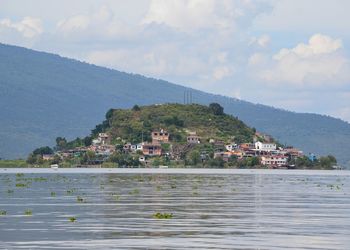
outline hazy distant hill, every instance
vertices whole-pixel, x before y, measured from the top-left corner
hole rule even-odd
[[[127,108],[137,104],[142,105],[168,102],[175,102],[182,103],[184,92],[187,88],[164,81],[121,72],[83,63],[51,54],[0,44],[0,157],[11,158],[25,156],[31,149],[44,145],[52,145],[56,136],[67,136],[71,139],[78,136],[84,136],[102,119],[105,111],[112,107],[117,108]],[[281,142],[297,146],[306,152],[314,152],[318,154],[334,154],[341,162],[350,162],[350,155],[347,150],[350,143],[350,124],[338,119],[314,114],[305,114],[295,113],[262,105],[257,105],[232,98],[214,95],[192,89],[193,101],[202,104],[217,102],[224,106],[226,112],[237,116],[246,123],[260,131],[268,133],[272,135]]]

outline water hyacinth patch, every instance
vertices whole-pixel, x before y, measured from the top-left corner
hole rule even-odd
[[[26,210],[25,210],[24,214],[27,216],[31,216],[32,214],[32,210],[28,209]]]
[[[76,222],[77,219],[74,217],[70,217],[69,220],[71,222]]]
[[[21,188],[29,187],[28,186],[28,184],[22,183],[16,183],[16,185],[14,186]]]
[[[82,203],[84,202],[84,199],[80,196],[77,197],[77,202]]]
[[[162,213],[158,212],[154,214],[153,213],[153,218],[160,219],[171,219],[173,218],[173,214],[171,213]]]
[[[0,216],[3,216],[7,214],[7,211],[5,210],[0,210]]]
[[[136,195],[140,193],[141,192],[137,189],[135,189],[131,191],[128,193],[131,195]]]

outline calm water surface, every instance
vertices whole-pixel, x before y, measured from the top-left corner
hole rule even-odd
[[[6,211],[5,215],[0,215],[0,249],[180,249],[350,249],[350,172],[305,171],[197,170],[70,170],[8,170],[0,169],[0,213]],[[157,212],[174,214],[172,219],[159,219],[152,217]],[[69,221],[74,217],[76,222]]]

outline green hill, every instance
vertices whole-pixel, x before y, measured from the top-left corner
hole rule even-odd
[[[99,132],[107,132],[112,136],[112,141],[117,139],[118,137],[132,143],[139,143],[142,139],[145,141],[151,141],[150,135],[152,131],[157,130],[164,129],[168,131],[170,135],[170,140],[181,143],[186,142],[186,138],[189,132],[194,132],[205,141],[212,139],[220,140],[228,142],[233,139],[236,143],[252,142],[255,134],[255,130],[250,128],[241,121],[231,115],[215,113],[210,107],[196,104],[189,105],[175,104],[165,104],[161,105],[153,105],[130,109],[112,109],[107,112],[106,119],[103,123],[97,126],[93,132],[95,135]]]

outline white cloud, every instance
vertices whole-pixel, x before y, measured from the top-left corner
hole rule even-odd
[[[265,48],[270,44],[271,40],[270,36],[269,36],[266,34],[263,35],[257,38],[255,37],[252,38],[249,44],[250,45],[257,45],[262,48]]]
[[[256,6],[251,1],[243,0],[223,0],[219,1],[211,0],[169,0],[165,1],[161,0],[152,0],[147,14],[141,23],[146,24],[154,23],[163,24],[181,31],[190,33],[196,30],[205,29],[227,30],[231,31],[235,29],[237,24],[236,20],[241,17],[245,17],[249,13],[256,10]]]
[[[291,49],[282,49],[279,53],[274,56],[274,59],[278,60],[282,60],[282,59],[291,55],[293,55],[297,56],[301,58],[309,58],[313,56],[324,54],[329,54],[336,51],[341,48],[342,48],[342,41],[339,39],[333,39],[330,37],[325,35],[319,34],[315,34],[309,39],[309,43],[307,44],[302,43],[297,45],[295,48]]]
[[[349,27],[350,17],[348,13],[350,6],[350,1],[346,0],[285,0],[281,1],[273,0],[267,0],[271,5],[272,9],[268,12],[264,12],[255,19],[252,28],[256,30],[263,30],[269,32],[273,31],[282,32],[286,32],[292,35],[300,33],[311,32],[317,31],[322,33],[333,32],[347,36],[349,32]]]
[[[0,20],[0,32],[8,30],[9,31],[14,31],[20,34],[26,39],[30,39],[41,34],[43,31],[41,20],[37,18],[30,17],[26,17],[21,20],[22,21],[16,22],[14,22],[9,19],[4,19]]]
[[[232,75],[234,72],[235,71],[227,66],[218,66],[220,67],[216,67],[213,72],[213,78],[216,80],[222,80],[222,79]]]
[[[264,35],[260,37],[259,37],[257,41],[258,44],[262,47],[266,47],[270,42],[270,37],[268,35]]]
[[[90,19],[88,16],[82,15],[77,15],[60,21],[57,25],[58,29],[64,33],[66,34],[70,34],[69,33],[81,30],[86,30],[88,27],[90,23]]]
[[[112,10],[108,6],[104,5],[99,8],[89,12],[76,15],[61,20],[57,23],[57,27],[56,34],[64,34],[66,39],[73,39],[82,41],[91,39],[95,41],[98,40],[103,41],[107,41],[111,39],[127,39],[134,36],[137,31],[137,27],[129,27],[122,22],[121,20],[117,19]]]
[[[310,85],[336,85],[343,84],[350,80],[349,68],[350,70],[349,60],[341,53],[342,43],[341,39],[334,39],[328,36],[317,34],[312,36],[307,44],[301,43],[291,49],[284,48],[274,55],[271,64],[267,65],[270,68],[266,68],[266,65],[262,65],[263,70],[258,73],[261,78],[268,83],[288,83],[301,86]]]
[[[250,66],[257,65],[261,65],[265,60],[266,62],[266,56],[264,54],[260,53],[255,53],[249,57],[248,59],[248,63]]]

